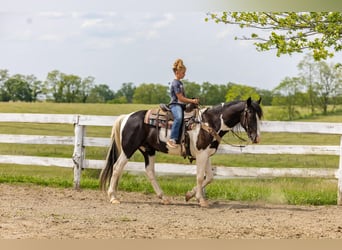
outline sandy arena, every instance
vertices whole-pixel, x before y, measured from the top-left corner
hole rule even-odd
[[[32,185],[18,185],[0,184],[0,239],[7,239],[338,239],[342,239],[342,207],[336,206],[297,206],[217,201],[210,200],[212,207],[205,209],[198,206],[195,200],[186,203],[183,197],[172,197],[173,205],[161,205],[155,195],[120,192],[122,204],[111,206],[104,192],[93,190],[76,191],[72,189],[51,188]]]

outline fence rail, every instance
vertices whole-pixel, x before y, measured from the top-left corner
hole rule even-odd
[[[43,157],[31,156],[0,155],[0,163],[46,166],[68,167],[74,169],[74,188],[80,188],[81,170],[85,168],[101,169],[104,164],[104,160],[89,160],[85,158],[85,149],[89,146],[108,147],[110,142],[109,138],[86,137],[86,126],[112,126],[117,116],[68,115],[48,114],[0,113],[0,122],[29,123],[46,123],[69,124],[74,126],[74,136],[56,136],[0,134],[0,143],[31,144],[38,144],[45,145],[49,144],[64,145],[74,145],[74,150],[72,158]],[[325,146],[293,145],[250,145],[246,147],[233,147],[229,145],[220,145],[217,154],[291,154],[332,155],[339,156],[339,166],[335,169],[299,168],[256,168],[228,167],[214,166],[215,178],[248,177],[305,177],[338,178],[338,204],[342,206],[342,123],[326,123],[294,122],[262,121],[261,132],[311,133],[322,134],[335,134],[341,137],[340,145]],[[172,174],[193,175],[197,172],[195,166],[191,165],[174,164],[156,163],[156,172],[159,174]],[[144,172],[144,164],[140,162],[129,162],[126,171],[140,172]]]

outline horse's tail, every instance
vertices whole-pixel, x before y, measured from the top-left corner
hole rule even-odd
[[[113,172],[113,167],[119,156],[121,152],[121,141],[120,130],[122,122],[123,118],[124,119],[125,115],[120,115],[115,121],[112,129],[110,146],[107,154],[105,167],[102,170],[100,176],[100,186],[102,190],[105,190],[109,182]]]

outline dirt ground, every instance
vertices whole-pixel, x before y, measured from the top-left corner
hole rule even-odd
[[[324,239],[342,239],[342,207],[336,206],[297,206],[217,201],[211,201],[211,208],[199,208],[195,200],[186,203],[183,197],[172,197],[173,205],[160,205],[158,199],[153,195],[120,192],[122,204],[114,205],[109,203],[104,192],[93,190],[76,191],[72,189],[49,188],[32,185],[18,185],[0,184],[0,239]]]

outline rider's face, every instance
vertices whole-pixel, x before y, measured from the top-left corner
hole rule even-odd
[[[177,70],[175,73],[175,76],[177,80],[183,79],[185,75],[186,70],[184,69],[179,69],[181,70]]]

